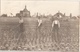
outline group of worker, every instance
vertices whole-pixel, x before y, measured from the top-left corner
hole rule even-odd
[[[58,42],[59,38],[58,40],[58,34],[59,36],[58,31],[60,27],[60,23],[59,20],[56,19],[52,21],[52,29],[54,30],[51,30],[55,33],[52,34],[52,39],[55,39],[53,40],[52,41],[56,40],[54,41],[57,42]],[[41,18],[37,18],[39,19],[38,20],[37,19],[39,30],[41,26],[42,28],[42,24],[43,22]],[[19,17],[19,23],[22,24],[24,23],[22,22],[24,22],[22,17]]]

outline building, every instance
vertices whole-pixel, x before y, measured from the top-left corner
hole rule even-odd
[[[25,8],[23,10],[16,14],[17,17],[21,16],[22,17],[30,17],[30,11],[27,10],[26,5]]]
[[[54,17],[60,18],[65,17],[65,12],[63,15],[59,10],[55,15],[54,13]]]

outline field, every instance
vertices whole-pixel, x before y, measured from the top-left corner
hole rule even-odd
[[[57,42],[52,42],[52,39],[55,39],[51,37],[53,36],[52,35],[54,36],[52,29],[54,28],[51,27],[52,21],[48,18],[42,18],[43,22],[41,28],[39,29],[37,25],[38,25],[37,18],[24,18],[24,22],[23,25],[19,24],[19,20],[17,17],[15,18],[16,17],[12,18],[6,17],[4,18],[0,18],[0,49],[3,50],[31,50],[29,51],[33,50],[37,51],[38,50],[49,51],[49,50],[53,51],[57,51],[59,50],[64,52],[67,51],[78,52],[79,50],[79,19],[68,19],[68,21],[62,20],[58,20],[60,21],[60,25],[61,25],[58,33],[60,34],[58,35],[59,41],[59,46],[55,43]]]

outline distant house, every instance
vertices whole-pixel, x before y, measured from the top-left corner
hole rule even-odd
[[[64,14],[59,11],[57,13],[53,15],[51,19],[52,21],[57,18],[59,20],[64,21],[68,21],[68,18],[69,20],[72,16],[72,14],[69,15],[71,16],[66,16],[64,12]]]
[[[24,17],[30,17],[30,11],[27,10],[26,5],[25,8],[21,11],[19,12],[21,13],[17,13],[16,16],[19,17],[19,16]]]
[[[78,17],[74,16],[70,19],[78,19],[76,18]]]
[[[56,14],[55,13],[53,17],[56,18],[54,17],[60,18],[65,17],[65,14],[62,14],[62,13],[58,11]]]

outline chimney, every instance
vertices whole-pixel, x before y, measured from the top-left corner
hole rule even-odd
[[[25,8],[26,10],[26,6],[25,4]]]
[[[72,13],[70,13],[70,18],[72,18]]]

